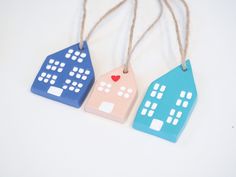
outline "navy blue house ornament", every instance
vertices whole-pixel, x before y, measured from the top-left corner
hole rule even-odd
[[[117,9],[127,1],[124,0],[119,3],[106,12],[95,24],[90,31],[85,39],[83,39],[84,33],[84,29],[86,14],[86,8],[87,0],[83,0],[83,15],[80,34],[80,43],[71,46],[57,52],[48,56],[47,56],[38,73],[35,79],[31,88],[31,91],[36,94],[77,108],[78,108],[82,105],[85,99],[92,87],[94,83],[95,77],[93,66],[91,60],[88,46],[87,42],[98,25],[109,15]]]
[[[31,88],[31,91],[34,93],[62,103],[76,107],[80,107],[86,97],[94,82],[94,71],[91,60],[87,44],[85,41],[83,47],[82,51],[79,47],[79,44],[76,44],[53,54],[48,56],[41,67],[37,75]]]

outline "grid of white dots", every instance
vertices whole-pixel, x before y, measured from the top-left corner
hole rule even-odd
[[[74,76],[78,79],[87,80],[88,76],[90,73],[90,71],[88,70],[86,70],[83,68],[74,67],[72,71],[69,72],[69,74],[72,78]]]
[[[70,59],[74,61],[78,61],[76,62],[82,63],[86,56],[86,53],[78,51],[74,51],[73,49],[69,49],[65,55],[65,58]]]
[[[57,77],[56,75],[47,74],[46,72],[42,72],[40,76],[38,77],[38,81],[41,81],[39,82],[43,81],[44,83],[48,83],[48,82],[52,85],[54,85],[56,81]]]
[[[180,111],[177,112],[175,109],[171,109],[169,115],[166,120],[166,121],[168,124],[177,125],[179,121],[179,120],[182,116],[182,112]]]
[[[179,97],[176,102],[176,106],[181,106],[181,104],[183,108],[187,108],[189,103],[188,101],[191,100],[192,96],[192,92],[187,92],[182,90],[180,93]]]
[[[165,85],[161,85],[157,83],[154,85],[154,86],[152,91],[150,95],[151,97],[155,97],[160,100],[161,98],[162,100],[163,94],[165,92],[166,86]]]
[[[112,85],[109,83],[104,82],[100,82],[98,87],[97,88],[98,91],[102,92],[103,91],[107,93],[109,93],[111,89]]]
[[[123,97],[127,99],[128,98],[130,97],[133,92],[133,89],[131,88],[126,88],[125,86],[121,86],[118,92],[117,93],[117,94],[119,97]]]
[[[60,73],[62,72],[64,67],[65,67],[66,64],[62,62],[52,59],[50,59],[46,67],[47,71],[48,70],[56,71]]]
[[[154,112],[156,109],[158,105],[158,104],[154,102],[153,104],[152,102],[148,100],[147,102],[146,100],[144,107],[141,112],[141,115],[146,116],[147,114],[148,117],[152,117],[154,113]]]
[[[74,91],[76,93],[80,92],[80,91],[83,86],[83,84],[75,81],[69,80],[71,79],[66,79],[66,80],[62,88],[65,90],[68,89],[70,91]]]

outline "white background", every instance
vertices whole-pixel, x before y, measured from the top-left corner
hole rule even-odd
[[[35,95],[30,92],[31,85],[40,67],[47,55],[67,47],[77,42],[81,15],[81,0],[0,0],[0,165],[0,177],[88,177],[92,176],[101,177],[168,177],[172,176],[185,177],[236,177],[236,110],[235,106],[236,56],[236,0],[207,0],[189,1],[191,12],[191,37],[189,54],[194,72],[199,98],[192,115],[185,129],[178,142],[174,144],[153,136],[136,131],[131,126],[137,108],[150,82],[159,77],[180,63],[173,24],[169,12],[165,10],[162,20],[149,34],[136,50],[132,58],[132,64],[135,71],[139,89],[139,97],[128,119],[124,125],[84,112],[83,107],[78,109]],[[127,39],[131,16],[131,0],[125,6],[104,21],[96,31],[89,42],[91,56],[97,77],[110,70],[121,65],[127,48]],[[155,18],[159,11],[157,0],[139,0],[137,25],[135,31],[134,40],[136,40],[151,21]],[[88,14],[86,24],[86,33],[100,16],[119,0],[88,0]],[[173,1],[180,19],[183,19],[183,12],[178,1]]]

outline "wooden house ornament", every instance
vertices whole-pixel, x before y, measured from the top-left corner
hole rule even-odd
[[[122,66],[109,72],[102,76],[96,81],[89,97],[85,105],[85,111],[93,113],[106,118],[114,120],[120,122],[124,122],[127,118],[131,109],[137,98],[137,90],[136,81],[134,77],[133,70],[129,66],[129,72],[123,74],[124,66]]]

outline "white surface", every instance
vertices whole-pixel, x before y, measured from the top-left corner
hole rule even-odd
[[[207,0],[189,1],[192,16],[191,43],[189,54],[194,72],[199,96],[196,107],[182,135],[176,144],[133,130],[131,126],[135,113],[149,83],[175,66],[179,63],[178,54],[173,27],[167,11],[161,21],[138,48],[133,57],[132,61],[139,88],[139,97],[126,124],[119,124],[84,112],[83,108],[76,109],[30,93],[31,84],[46,56],[77,42],[80,16],[80,8],[81,0],[42,0],[38,1],[28,0],[0,0],[0,78],[1,82],[0,93],[0,177],[94,177],[157,177],[168,177],[172,176],[179,177],[236,177],[236,152],[236,111],[235,107],[236,55],[235,49],[236,43],[236,10],[236,0]],[[120,65],[127,47],[127,35],[130,18],[130,6],[127,4],[117,13],[106,20],[98,29],[89,42],[90,51],[97,77]],[[157,4],[155,0],[140,0],[137,26],[135,34],[135,40],[157,14]],[[86,24],[86,32],[98,18],[102,14],[119,0],[89,0],[88,7],[88,18]]]

